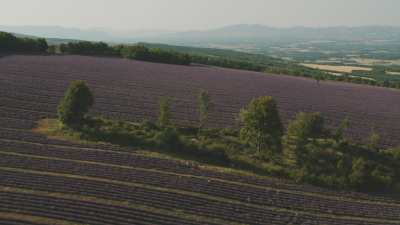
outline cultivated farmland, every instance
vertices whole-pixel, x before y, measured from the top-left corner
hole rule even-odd
[[[0,224],[339,224],[400,224],[400,199],[350,192],[338,192],[307,185],[301,185],[282,180],[241,175],[206,169],[197,164],[146,156],[137,151],[105,144],[70,143],[66,141],[50,139],[31,131],[40,118],[56,117],[56,107],[70,81],[78,79],[85,80],[95,93],[96,101],[92,114],[127,120],[156,119],[159,98],[163,96],[173,97],[172,114],[177,124],[197,124],[196,98],[200,89],[208,90],[215,105],[208,126],[238,126],[235,119],[239,110],[254,97],[271,94],[277,101],[285,124],[299,111],[320,111],[328,120],[329,125],[336,126],[347,116],[351,123],[348,136],[362,142],[373,128],[382,135],[382,146],[389,147],[400,145],[400,92],[388,89],[332,82],[320,82],[299,78],[198,66],[181,66],[158,64],[111,58],[72,56],[18,56],[0,57]]]
[[[157,119],[159,97],[168,96],[172,98],[172,115],[179,124],[197,123],[197,95],[200,89],[208,90],[216,108],[211,112],[210,125],[221,126],[237,126],[236,118],[239,110],[253,98],[264,95],[272,95],[277,101],[285,124],[299,111],[321,112],[331,126],[336,126],[347,117],[350,121],[349,137],[359,141],[365,140],[373,129],[381,135],[383,146],[392,147],[400,145],[400,106],[399,102],[400,92],[395,90],[334,82],[323,82],[319,84],[314,80],[284,76],[267,75],[260,73],[203,67],[166,65],[111,58],[101,58],[77,56],[11,56],[0,59],[0,104],[2,116],[13,119],[13,123],[19,123],[15,119],[29,119],[34,121],[44,117],[55,117],[57,104],[71,80],[84,79],[94,92],[96,99],[93,113],[128,120]],[[15,113],[15,107],[21,112]]]

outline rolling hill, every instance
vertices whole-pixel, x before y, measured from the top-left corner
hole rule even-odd
[[[145,117],[156,118],[159,96],[168,95],[174,99],[174,117],[184,123],[196,123],[196,105],[190,103],[196,100],[196,95],[200,89],[209,90],[216,105],[211,124],[222,126],[235,126],[235,119],[240,109],[248,103],[254,97],[265,95],[273,96],[279,104],[281,116],[286,124],[299,111],[311,111],[321,112],[328,120],[330,126],[337,126],[344,119],[348,117],[351,123],[349,134],[351,138],[361,141],[367,138],[373,128],[382,136],[382,144],[392,148],[400,144],[399,116],[400,106],[396,103],[400,94],[397,90],[334,82],[323,82],[319,87],[315,80],[296,77],[268,75],[262,73],[198,66],[180,66],[132,61],[114,58],[102,58],[79,56],[10,56],[0,59],[0,72],[2,76],[2,97],[4,107],[7,103],[22,105],[17,108],[48,113],[55,115],[56,106],[68,83],[75,79],[83,79],[93,86],[95,92],[100,98],[95,107],[94,112],[101,112],[111,116],[117,116],[124,119],[137,120]],[[13,103],[13,99],[20,100]],[[36,88],[34,93],[29,92]],[[52,96],[44,99],[43,96]]]
[[[208,167],[198,163],[145,154],[139,149],[130,149],[103,143],[80,143],[48,138],[32,131],[39,119],[56,117],[57,105],[70,81],[78,79],[85,80],[96,96],[96,102],[91,114],[133,121],[157,118],[158,101],[163,95],[173,99],[171,107],[173,119],[178,124],[197,124],[196,97],[200,89],[208,90],[215,105],[208,126],[236,126],[235,118],[240,109],[254,97],[270,94],[278,101],[280,113],[286,125],[297,111],[321,111],[330,126],[336,126],[347,116],[351,124],[348,136],[361,142],[374,127],[382,136],[382,145],[389,147],[400,145],[400,120],[398,100],[400,92],[395,90],[334,82],[322,82],[318,85],[316,81],[297,77],[268,75],[261,73],[202,66],[178,66],[104,57],[66,56],[8,55],[0,58],[0,224],[92,224],[96,225],[115,224],[234,224],[322,224],[333,225],[346,224],[355,225],[400,224],[400,199],[377,195],[337,191],[299,184],[290,181],[244,174]]]

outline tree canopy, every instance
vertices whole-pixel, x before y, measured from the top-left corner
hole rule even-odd
[[[47,50],[48,46],[46,40],[41,38],[36,39],[30,38],[18,38],[12,34],[4,32],[0,32],[0,52],[17,52],[38,53],[45,53]]]
[[[71,126],[79,126],[82,122],[86,114],[94,103],[94,99],[92,94],[90,90],[84,81],[73,81],[70,85],[58,107],[58,115],[59,119],[64,125]]]
[[[171,64],[185,65],[189,65],[191,62],[191,57],[187,54],[177,52],[173,51],[163,50],[158,48],[150,49],[144,46],[145,45],[134,45],[130,46],[124,45],[120,45],[115,47],[116,51],[123,57],[131,59],[146,61]]]
[[[59,48],[60,52],[63,53],[72,54],[93,55],[102,55],[106,56],[119,54],[115,51],[115,50],[107,44],[103,42],[97,42],[81,41],[79,42],[71,42],[67,44],[61,44]]]
[[[281,144],[281,138],[283,134],[283,127],[279,115],[276,102],[272,97],[268,96],[264,96],[252,100],[248,106],[240,112],[240,118],[243,126],[240,132],[241,138],[249,143],[256,148],[259,152],[262,150],[280,150]]]

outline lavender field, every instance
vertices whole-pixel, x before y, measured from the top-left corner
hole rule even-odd
[[[298,111],[318,111],[324,115],[329,125],[334,127],[347,117],[350,121],[349,138],[364,142],[373,128],[382,136],[382,146],[389,147],[400,145],[400,92],[388,89],[332,82],[321,82],[300,78],[200,66],[177,66],[142,62],[113,58],[74,56],[32,56],[15,55],[0,57],[0,224],[329,224],[400,224],[400,200],[379,195],[371,195],[353,192],[342,192],[271,178],[247,176],[206,169],[197,164],[147,156],[137,151],[106,144],[71,143],[66,141],[51,139],[31,131],[37,121],[43,118],[56,117],[56,107],[71,80],[84,79],[94,92],[96,99],[92,114],[135,121],[145,119],[157,119],[159,97],[168,96],[174,101],[171,107],[175,122],[182,125],[197,124],[197,96],[200,89],[208,90],[215,105],[208,126],[235,127],[237,114],[253,97],[271,95],[277,100],[282,118],[286,125]]]
[[[278,102],[281,116],[286,124],[298,111],[321,112],[331,126],[337,126],[345,118],[350,119],[349,137],[359,141],[366,140],[373,129],[380,134],[383,147],[393,147],[400,144],[400,92],[396,90],[335,82],[322,82],[318,85],[316,81],[309,79],[273,75],[244,71],[196,66],[180,66],[150,63],[112,58],[101,58],[78,56],[8,56],[0,60],[0,94],[2,112],[14,107],[22,110],[31,117],[39,116],[43,114],[55,114],[56,106],[70,81],[78,79],[86,80],[96,97],[96,102],[93,113],[128,120],[155,119],[157,115],[159,97],[168,96],[173,100],[173,116],[178,124],[197,123],[197,93],[202,89],[209,91],[215,106],[210,119],[210,125],[221,126],[237,126],[236,118],[239,110],[255,97],[265,95],[273,96]]]

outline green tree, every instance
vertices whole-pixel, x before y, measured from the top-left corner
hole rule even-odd
[[[289,136],[296,137],[296,138],[301,144],[305,144],[311,138],[316,138],[324,136],[325,131],[324,128],[324,120],[320,113],[307,113],[301,112],[296,115],[296,116],[295,120],[291,121],[289,124],[287,134]]]
[[[297,114],[295,119],[289,123],[287,133],[284,138],[286,159],[293,161],[297,164],[304,164],[306,160],[307,152],[306,145],[310,143],[314,139],[325,136],[324,120],[320,113],[307,113],[301,112]]]
[[[354,187],[361,189],[362,185],[367,182],[369,170],[370,165],[369,164],[366,160],[362,158],[357,158],[359,159],[354,159],[352,165],[352,171],[349,177],[350,184]]]
[[[270,150],[277,151],[281,149],[281,138],[283,134],[283,127],[279,115],[276,102],[272,97],[268,96],[264,96],[252,100],[250,104],[245,108],[241,110],[240,115],[240,119],[243,124],[240,134],[241,138],[248,143],[256,148],[259,153],[263,150]]]
[[[48,46],[47,52],[50,54],[56,54],[57,52],[57,46],[53,45],[49,45],[51,46]]]
[[[13,35],[9,33],[4,32],[0,32],[0,51],[15,51],[17,48],[17,43],[18,39]]]
[[[36,50],[40,52],[45,53],[47,50],[49,46],[48,45],[46,40],[42,38],[40,38],[36,40],[37,49]]]
[[[159,106],[159,119],[158,117],[159,126],[163,128],[170,126],[170,101],[168,98],[164,97],[160,99]]]
[[[107,56],[111,55],[116,55],[121,54],[117,51],[118,47],[114,48],[103,42],[94,42],[84,41],[81,41],[77,42],[70,42],[66,44],[61,44],[59,47],[59,51],[62,53],[72,54],[91,55],[103,55]]]
[[[9,52],[28,52],[41,53],[45,53],[47,50],[48,46],[46,40],[41,38],[37,39],[27,38],[18,38],[16,37],[12,34],[4,32],[0,32],[0,51]]]
[[[312,77],[317,81],[317,85],[319,86],[320,84],[321,79],[322,81],[325,80],[325,77],[321,74],[318,73]]]
[[[380,165],[375,162],[361,158],[358,158],[353,160],[352,168],[352,172],[349,176],[350,184],[357,189],[361,191],[372,191],[383,190],[390,187],[392,185],[394,176],[394,171],[384,165]]]
[[[139,45],[129,46],[121,45],[123,46],[117,46],[117,48],[119,51],[121,56],[122,56],[126,58],[140,60],[145,60],[145,61],[149,60],[150,56],[150,52],[148,48],[143,45]]]
[[[65,125],[70,126],[78,126],[82,123],[86,113],[87,113],[94,102],[93,96],[90,90],[84,81],[73,81],[70,85],[58,107],[58,117],[61,122]]]
[[[171,127],[166,127],[166,128],[162,130],[156,134],[155,139],[156,140],[159,147],[163,149],[170,150],[178,151],[182,149],[182,146],[183,144],[181,140],[181,137],[175,128]]]
[[[208,119],[209,113],[212,107],[211,99],[210,96],[207,91],[201,90],[198,97],[199,107],[199,130],[201,130],[204,126]]]

